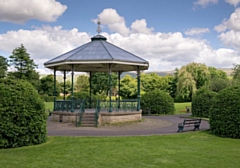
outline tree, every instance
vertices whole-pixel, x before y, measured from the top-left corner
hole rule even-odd
[[[214,67],[210,67],[212,66],[208,67],[208,68],[210,75],[211,80],[212,79],[217,79],[215,78],[222,79],[228,79],[226,72],[225,72],[222,70],[217,69]]]
[[[0,78],[4,78],[6,76],[8,67],[8,62],[6,58],[2,56],[0,56]]]
[[[43,77],[40,79],[39,92],[41,95],[54,96],[53,94],[54,92],[54,76],[52,75],[48,75],[44,77]],[[60,91],[60,86],[57,82],[56,84],[56,94],[59,95]]]
[[[34,60],[30,58],[30,56],[27,52],[24,46],[21,43],[21,46],[13,50],[12,54],[10,57],[10,65],[15,66],[13,67],[17,70],[9,73],[10,78],[18,79],[22,79],[27,81],[29,82],[37,88],[39,84],[39,75],[36,71],[35,68],[37,68],[37,66],[34,62]]]
[[[90,88],[89,83],[89,76],[85,75],[82,75],[78,76],[78,77],[76,81],[75,86],[76,87],[74,87],[77,92],[81,91],[85,91],[85,92],[89,91],[89,86]]]
[[[240,64],[234,64],[233,71],[231,75],[232,75],[234,80],[240,80]]]
[[[71,83],[68,79],[65,83],[65,95],[67,95],[71,93],[72,89]],[[60,92],[64,94],[64,82],[62,82],[58,85],[60,85]]]
[[[142,74],[141,77],[141,83],[143,87],[143,91],[147,92],[153,90],[157,89],[167,91],[167,89],[169,86],[169,77],[167,76],[163,76],[165,77],[160,76],[156,73],[152,73],[148,74]]]
[[[92,83],[92,88],[91,88],[93,92],[93,94],[97,95],[98,94],[103,94],[108,95],[109,91],[109,75],[108,73],[96,72],[94,73],[92,73],[92,79],[91,77]],[[116,90],[117,84],[117,75],[116,73],[112,73],[111,75],[112,81],[112,89],[113,91]]]
[[[137,98],[137,80],[129,75],[125,75],[121,80],[120,85],[120,96],[123,96],[121,97],[129,99],[133,98]]]

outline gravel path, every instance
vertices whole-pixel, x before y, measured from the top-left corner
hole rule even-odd
[[[185,117],[191,114],[183,114],[181,115],[158,116],[143,116],[143,121],[141,122],[136,122],[124,124],[108,125],[102,126],[97,128],[95,127],[77,127],[73,124],[67,123],[52,122],[50,117],[47,123],[48,135],[51,136],[127,136],[146,135],[169,134],[177,133],[178,127],[178,123],[183,122],[184,119],[181,117]],[[207,121],[202,121],[200,128],[201,130],[205,130],[209,129],[209,125]],[[187,127],[184,131],[192,131],[194,127]]]

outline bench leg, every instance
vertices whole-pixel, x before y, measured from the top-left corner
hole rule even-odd
[[[198,124],[199,125],[194,125],[194,132],[197,128],[199,130],[200,125]]]
[[[178,131],[176,132],[181,132],[179,131],[183,132],[184,127],[178,127]]]

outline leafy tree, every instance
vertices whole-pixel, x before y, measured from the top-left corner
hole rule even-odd
[[[226,88],[230,86],[230,81],[227,79],[217,78],[213,78],[215,79],[211,79],[209,83],[209,89],[215,92],[219,92],[221,90]]]
[[[137,80],[129,75],[128,74],[126,75],[121,79],[120,86],[120,96],[123,96],[121,97],[129,99],[133,98],[137,98]]]
[[[234,80],[240,80],[240,64],[234,64],[233,71],[231,75],[232,75]]]
[[[41,95],[54,96],[53,94],[54,92],[54,76],[52,75],[48,75],[44,77],[43,77],[40,79],[39,92]],[[56,94],[59,95],[60,91],[60,86],[57,81],[56,86]]]
[[[177,73],[178,75],[179,69],[177,68],[176,67],[175,72],[173,76],[169,76],[169,84],[168,84],[169,86],[167,90],[167,91],[174,100],[177,94],[177,89],[178,77]]]
[[[89,83],[89,76],[85,75],[81,75],[79,76],[78,77],[76,81],[75,86],[76,87],[74,87],[77,92],[82,91],[86,92],[89,91],[89,86],[90,88]]]
[[[217,79],[215,78],[222,79],[228,79],[226,72],[225,72],[222,70],[217,69],[214,67],[210,67],[212,66],[208,67],[208,68],[210,75],[211,80],[212,79]]]
[[[109,89],[109,75],[108,73],[96,72],[94,73],[92,73],[92,79],[91,77],[92,83],[92,88],[93,94],[97,95],[98,94],[103,94],[108,95]],[[112,90],[116,90],[117,84],[117,75],[116,73],[112,73]]]
[[[151,74],[142,74],[141,77],[141,83],[143,87],[143,91],[147,92],[152,90],[157,89],[167,91],[167,89],[169,86],[169,77],[167,76],[163,77],[158,75],[159,74],[153,73],[149,73]]]
[[[67,95],[71,93],[72,89],[72,85],[70,81],[68,80],[66,80],[65,83],[65,95]],[[62,83],[59,83],[60,88],[60,92],[64,94],[64,82],[60,82]]]
[[[8,67],[8,62],[6,58],[2,56],[0,56],[0,78],[4,78],[6,76]]]
[[[39,75],[36,71],[35,68],[37,68],[37,66],[34,62],[34,60],[30,58],[30,56],[27,52],[24,46],[21,43],[21,46],[13,50],[12,54],[10,57],[10,65],[15,66],[13,67],[17,70],[14,72],[10,72],[9,74],[10,78],[17,79],[21,79],[26,80],[36,87],[37,88],[39,84]]]

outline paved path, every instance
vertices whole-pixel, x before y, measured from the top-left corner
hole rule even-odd
[[[49,117],[48,124],[48,135],[51,136],[133,136],[150,135],[171,134],[177,133],[178,127],[178,123],[183,122],[184,118],[181,117],[187,116],[190,114],[181,114],[183,115],[179,115],[157,116],[143,116],[144,120],[149,122],[150,124],[139,126],[141,125],[134,127],[134,124],[129,126],[125,126],[121,128],[114,127],[108,126],[110,127],[102,127],[98,128],[92,127],[76,127],[72,124],[57,123],[52,122]],[[207,130],[209,129],[209,125],[208,121],[202,121],[201,125],[200,126],[200,130]],[[187,127],[183,129],[185,130],[184,131],[188,132],[193,130],[193,127]],[[156,125],[154,126],[150,123],[163,123],[165,124],[160,126]]]

